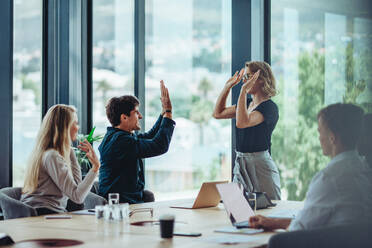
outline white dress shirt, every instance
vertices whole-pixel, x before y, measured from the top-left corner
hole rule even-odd
[[[362,159],[355,150],[341,153],[335,156],[326,167],[315,175],[310,183],[303,209],[299,213],[289,226],[289,230],[294,230],[311,229],[349,223],[372,220],[372,171]]]

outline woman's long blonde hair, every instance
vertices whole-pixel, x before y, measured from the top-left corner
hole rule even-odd
[[[252,74],[253,74],[259,70],[260,70],[260,74],[259,76],[263,81],[262,91],[266,96],[271,97],[275,96],[277,93],[276,85],[276,81],[271,69],[270,65],[268,63],[259,61],[253,61],[249,62],[246,62],[245,66],[248,67]]]
[[[22,192],[25,193],[32,193],[37,188],[40,168],[44,152],[50,149],[54,149],[68,161],[70,161],[69,157],[70,155],[71,144],[70,129],[73,123],[76,111],[75,107],[62,104],[57,104],[50,108],[43,119],[40,129],[37,136],[36,143],[31,154],[26,173],[24,185]]]

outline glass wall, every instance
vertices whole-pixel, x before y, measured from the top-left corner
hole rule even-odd
[[[93,3],[93,126],[96,126],[95,134],[104,134],[106,131],[106,127],[110,125],[106,117],[105,110],[106,102],[112,97],[127,94],[134,94],[134,1],[110,0],[94,0]],[[95,143],[95,146],[99,145]]]
[[[280,118],[273,135],[273,158],[279,166],[282,179],[283,197],[292,200],[302,200],[305,196],[310,181],[314,174],[326,165],[329,160],[323,156],[318,139],[317,126],[317,112],[324,106],[338,102],[346,102],[358,104],[367,112],[372,112],[372,18],[371,13],[372,3],[368,0],[349,1],[345,0],[315,1],[280,0],[271,2],[271,41],[272,67],[277,80],[280,93],[274,100],[279,105],[280,113]]]
[[[36,137],[41,121],[41,90],[42,82],[41,78],[42,46],[42,0],[14,0],[14,36],[13,59],[13,186],[22,186],[23,184],[26,165]]]
[[[193,196],[204,181],[224,179],[230,180],[231,174],[231,120],[216,120],[211,117],[215,101],[224,84],[231,74],[231,2],[222,0],[148,0],[145,7],[146,15],[145,47],[146,55],[145,94],[146,100],[146,130],[152,127],[161,112],[159,82],[162,78],[169,90],[173,108],[173,118],[177,122],[169,151],[164,155],[146,160],[146,186],[156,193],[156,200]]]

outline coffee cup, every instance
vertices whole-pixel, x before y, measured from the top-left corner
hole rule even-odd
[[[167,215],[163,215],[159,218],[160,224],[160,230],[161,238],[171,238],[173,237],[173,233],[174,227],[175,217],[174,215],[166,214]]]

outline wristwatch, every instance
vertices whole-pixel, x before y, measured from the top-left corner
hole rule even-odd
[[[164,115],[166,113],[172,113],[172,110],[165,110],[164,113],[163,111],[161,115]]]

